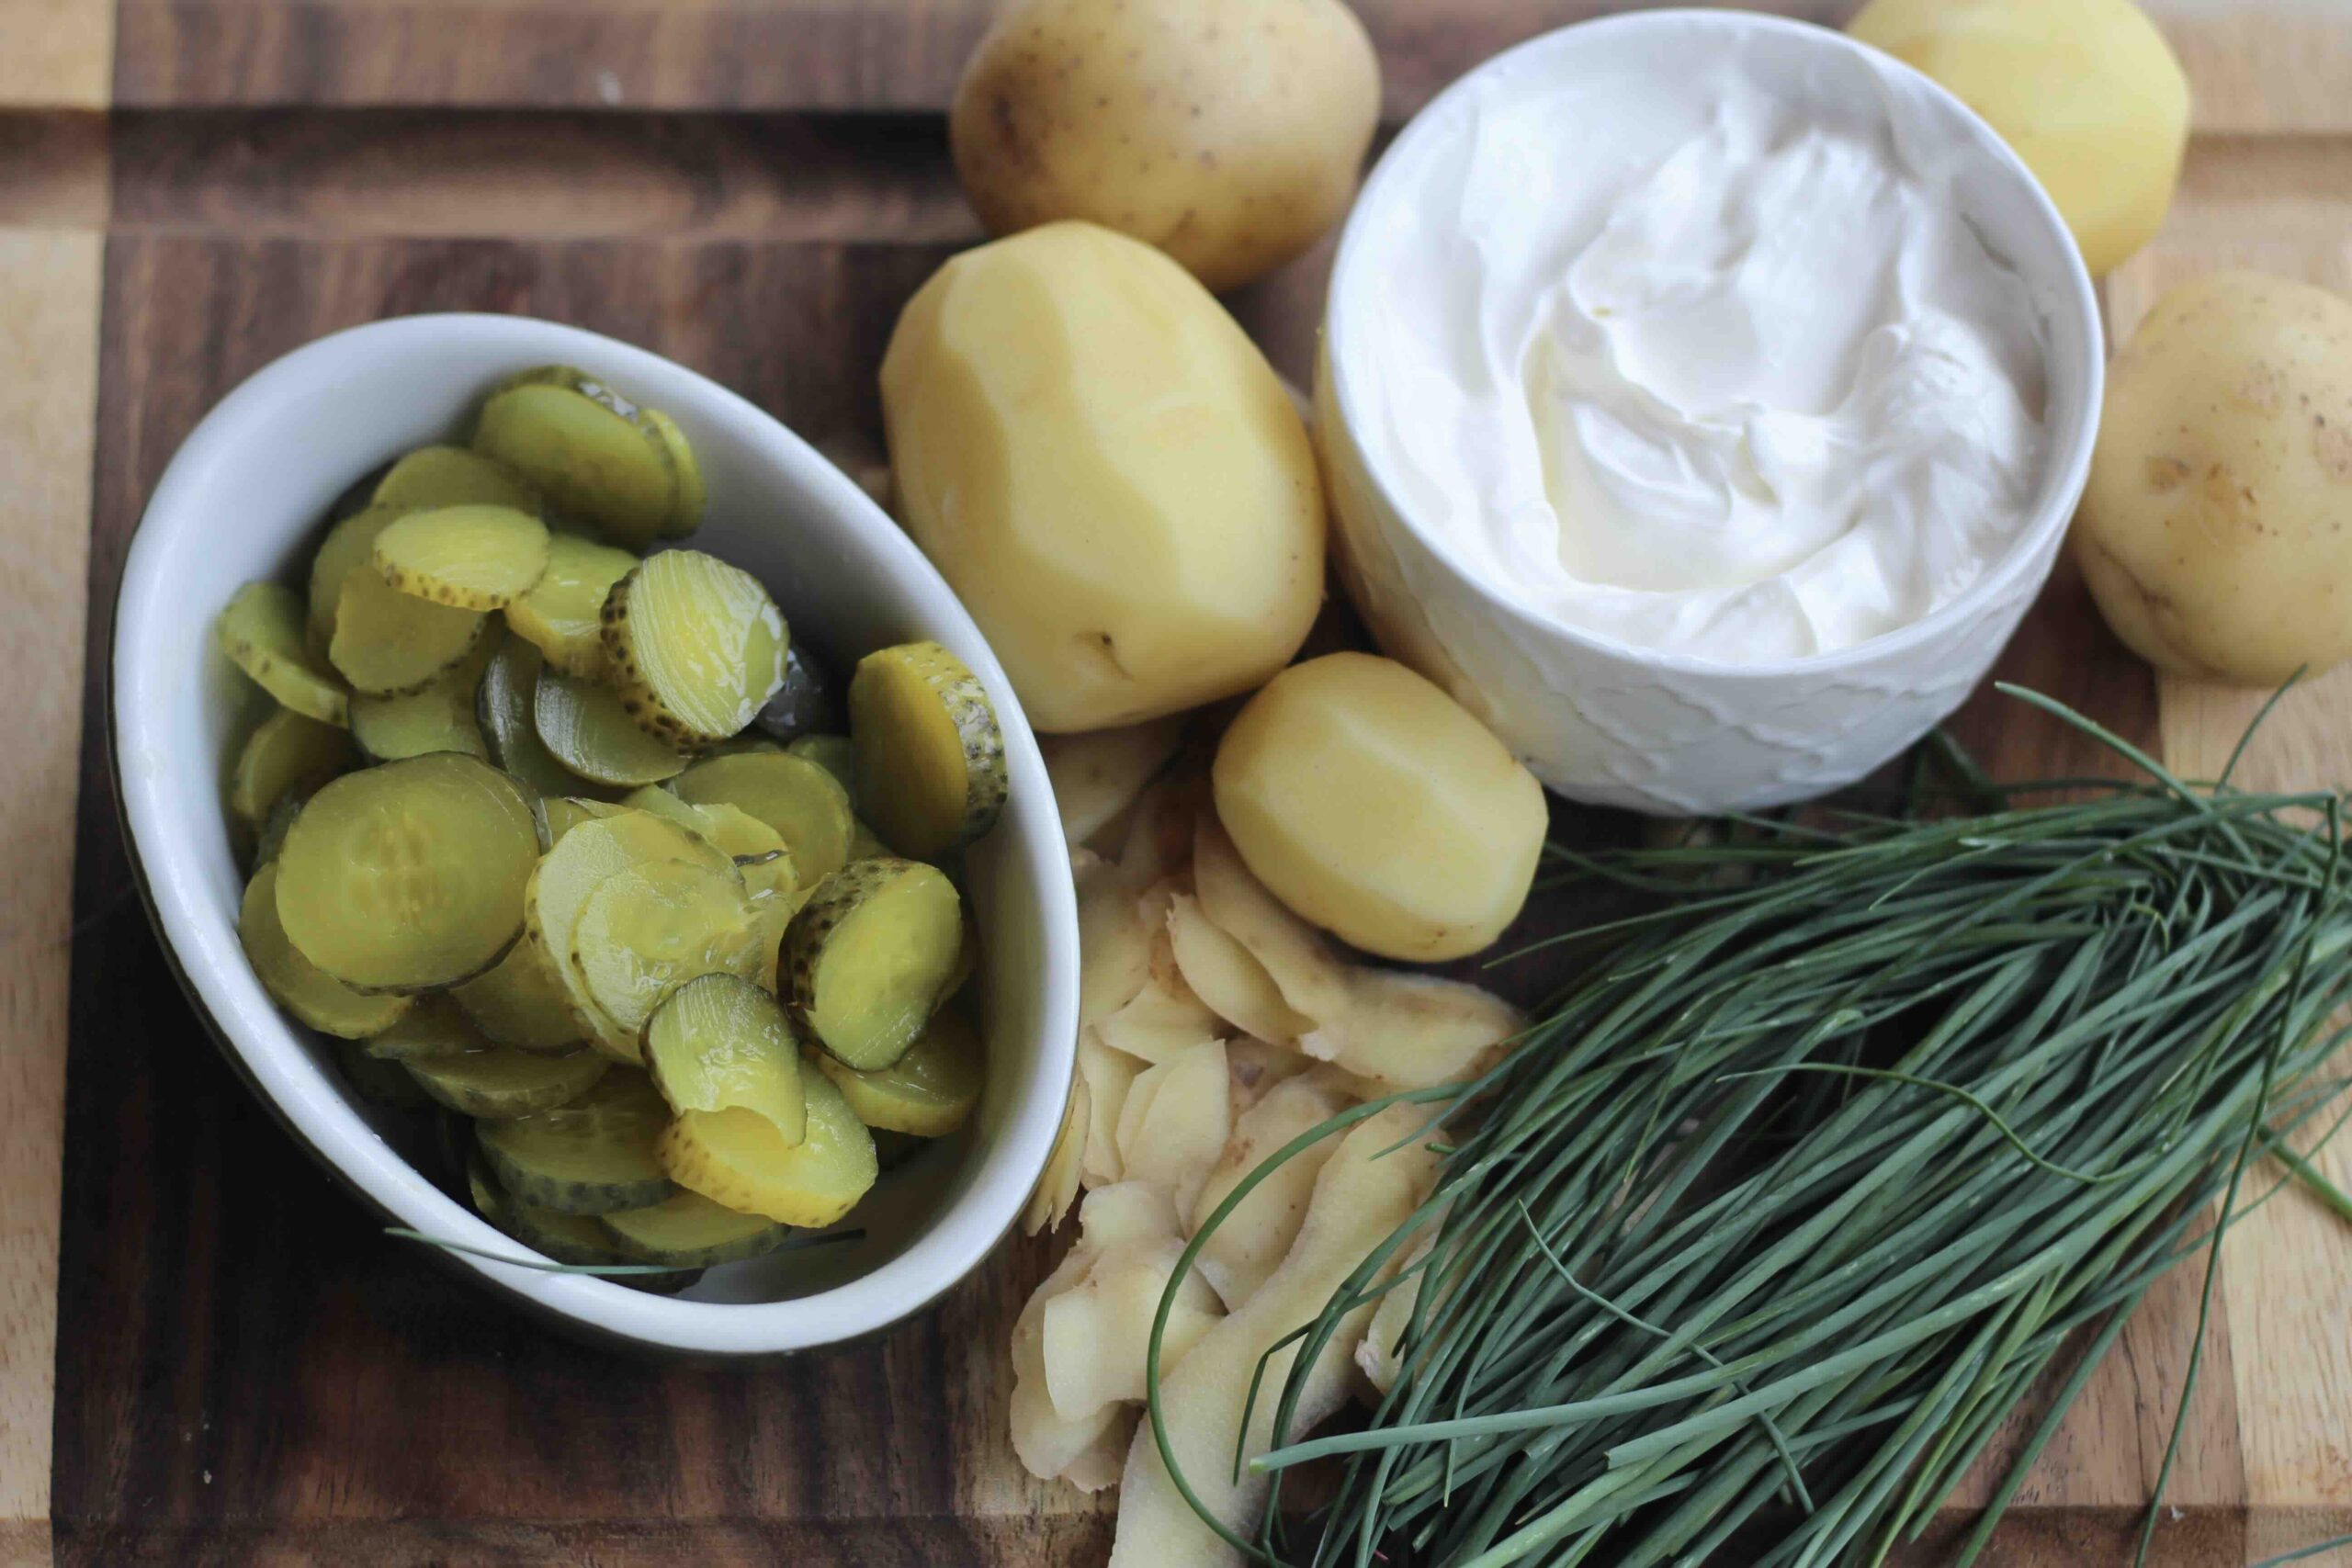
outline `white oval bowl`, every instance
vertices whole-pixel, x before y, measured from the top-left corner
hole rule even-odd
[[[1753,13],[1679,10],[1635,13],[1568,27],[1528,41],[1474,70],[1431,102],[1383,156],[1343,231],[1335,267],[1317,390],[1317,420],[1330,482],[1340,570],[1351,595],[1384,648],[1437,681],[1490,725],[1550,787],[1571,799],[1671,816],[1756,809],[1817,796],[1856,781],[1902,751],[1960,705],[1985,675],[2047,580],[2086,479],[2103,389],[2104,346],[2097,294],[2062,218],[2023,164],[1974,112],[1911,68],[1826,28]],[[1393,206],[1413,193],[1405,171],[1497,73],[1628,73],[1668,81],[1695,37],[1734,36],[1760,69],[1810,90],[1868,90],[1874,74],[1923,89],[1941,133],[1975,141],[1989,156],[1962,191],[1973,218],[2023,277],[2042,312],[2048,338],[2045,471],[2032,513],[2009,549],[1970,589],[1913,625],[1849,648],[1798,660],[1734,666],[1622,644],[1544,619],[1473,574],[1448,547],[1439,519],[1413,516],[1384,473],[1384,454],[1360,435],[1358,377],[1371,374],[1350,347],[1367,313],[1355,306]]]
[[[400,1225],[511,1258],[526,1253],[423,1175],[394,1142],[418,1143],[410,1120],[359,1102],[334,1068],[325,1042],[281,1014],[250,971],[234,930],[242,886],[220,782],[259,694],[217,652],[213,619],[241,582],[300,571],[330,503],[358,478],[414,446],[456,437],[486,388],[509,372],[553,361],[582,367],[673,416],[695,446],[709,486],[709,514],[693,544],[752,570],[770,585],[797,636],[844,662],[876,647],[921,637],[941,641],[973,668],[992,696],[1005,736],[1012,795],[997,829],[967,852],[976,914],[987,937],[979,979],[989,1053],[988,1089],[967,1129],[889,1174],[846,1224],[866,1228],[866,1240],[713,1270],[684,1297],[662,1298],[588,1276],[552,1274],[462,1255],[456,1261],[494,1290],[580,1330],[651,1349],[725,1356],[789,1352],[865,1336],[920,1310],[970,1272],[1010,1230],[1042,1169],[1062,1117],[1075,1053],[1078,936],[1069,862],[1042,757],[1008,680],[959,601],[910,538],[853,482],[789,430],[737,395],[658,355],[582,330],[512,316],[432,315],[382,321],[321,339],[266,366],[220,402],[181,446],[154,491],[131,545],[119,593],[112,660],[112,739],[120,805],[150,909],[189,995],[237,1066],[299,1139],[367,1201]]]

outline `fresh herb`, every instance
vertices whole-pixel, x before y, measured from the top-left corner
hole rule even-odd
[[[1276,1483],[1247,1551],[1270,1564],[1440,1565],[1695,1563],[1731,1540],[1756,1568],[1876,1561],[1921,1530],[2022,1399],[2075,1348],[2083,1353],[1958,1557],[1972,1562],[2095,1363],[2155,1280],[2242,1219],[2241,1183],[2264,1150],[2290,1160],[2284,1134],[2323,1115],[2346,1085],[2319,1076],[2348,1032],[2337,1014],[2352,998],[2352,877],[2342,874],[2338,797],[2191,788],[2114,736],[2032,694],[2017,694],[2098,737],[2148,774],[2058,799],[1972,781],[1991,809],[1962,819],[1838,818],[1838,829],[1751,818],[1729,843],[1556,858],[1570,876],[1610,880],[1650,900],[1644,911],[1572,935],[1600,955],[1491,1074],[1447,1094],[1448,1152],[1434,1192],[1299,1332],[1301,1370],[1363,1303],[1411,1290],[1398,1374],[1366,1430],[1287,1443],[1250,1461]],[[1338,1458],[1336,1494],[1300,1528],[1284,1523],[1283,1475],[1316,1458]],[[1259,1168],[1202,1227],[1177,1275],[1259,1179],[1375,1105],[1301,1137]],[[1271,1397],[1288,1433],[1297,1372]],[[1156,1334],[1148,1385],[1163,1454]],[[1397,1269],[1432,1227],[1436,1245]]]

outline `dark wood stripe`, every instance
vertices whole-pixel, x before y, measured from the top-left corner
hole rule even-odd
[[[427,239],[528,234],[537,239],[636,238],[674,243],[718,239],[934,242],[975,237],[979,231],[948,165],[936,117],[628,116],[411,110],[300,111],[125,112],[115,117],[113,223],[119,231],[198,230],[259,237]],[[0,169],[7,166],[6,122],[0,120]]]
[[[462,0],[420,6],[384,0],[311,0],[266,5],[251,0],[121,0],[113,93],[119,107],[314,105],[522,107],[608,109],[941,110],[993,6],[989,0],[832,0],[823,4],[694,0]],[[1444,84],[1500,48],[1555,27],[1638,6],[1589,0],[1363,0],[1356,6],[1389,64],[1385,100],[1390,116],[1407,115]],[[1834,25],[1851,13],[1857,0],[1768,0],[1754,7]]]
[[[61,1531],[56,1560],[61,1568],[103,1568],[152,1563],[186,1568],[287,1568],[333,1562],[390,1568],[460,1563],[469,1568],[539,1568],[551,1563],[594,1563],[598,1568],[762,1568],[783,1562],[797,1568],[1042,1568],[1102,1561],[1109,1549],[1111,1518],[1106,1514],[982,1521],[877,1517],[794,1523],[734,1520],[650,1521],[641,1519],[443,1524],[421,1521],[334,1521],[195,1530],[141,1525]]]

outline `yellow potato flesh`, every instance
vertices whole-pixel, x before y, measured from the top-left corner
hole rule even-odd
[[[1430,682],[1391,660],[1342,652],[1284,671],[1242,710],[1222,741],[1213,770],[1216,811],[1249,869],[1290,909],[1363,950],[1401,960],[1435,961],[1464,956],[1492,943],[1523,906],[1544,840],[1548,814],[1541,786],[1477,721]]]
[[[2352,654],[2352,303],[2324,289],[2250,272],[2204,276],[2162,297],[2113,366],[2087,489],[2072,539],[2088,583],[2110,626],[2136,652],[2175,673],[2259,685],[2274,685],[2304,668],[2314,674]]]
[[[906,309],[886,358],[881,383],[895,478],[905,524],[976,615],[1038,729],[1062,733],[1132,724],[1253,689],[1284,664],[1311,628],[1324,584],[1324,515],[1319,479],[1305,427],[1277,378],[1235,321],[1181,268],[1147,246],[1088,224],[1053,224],[966,254],[947,264]]]
[[[2187,75],[2156,28],[2131,0],[1871,0],[1849,24],[1852,36],[1898,57],[1939,83],[1986,119],[2017,152],[2059,207],[2093,275],[2105,274],[2142,247],[2162,224],[2177,182],[2189,130],[2190,99]]]

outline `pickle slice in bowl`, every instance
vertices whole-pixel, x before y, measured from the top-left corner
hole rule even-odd
[[[321,969],[356,988],[403,992],[447,987],[472,977],[496,964],[523,930],[524,891],[540,852],[529,804],[512,779],[473,758],[444,753],[397,761],[337,778],[312,796],[289,829],[276,861],[277,913],[293,945]]]

